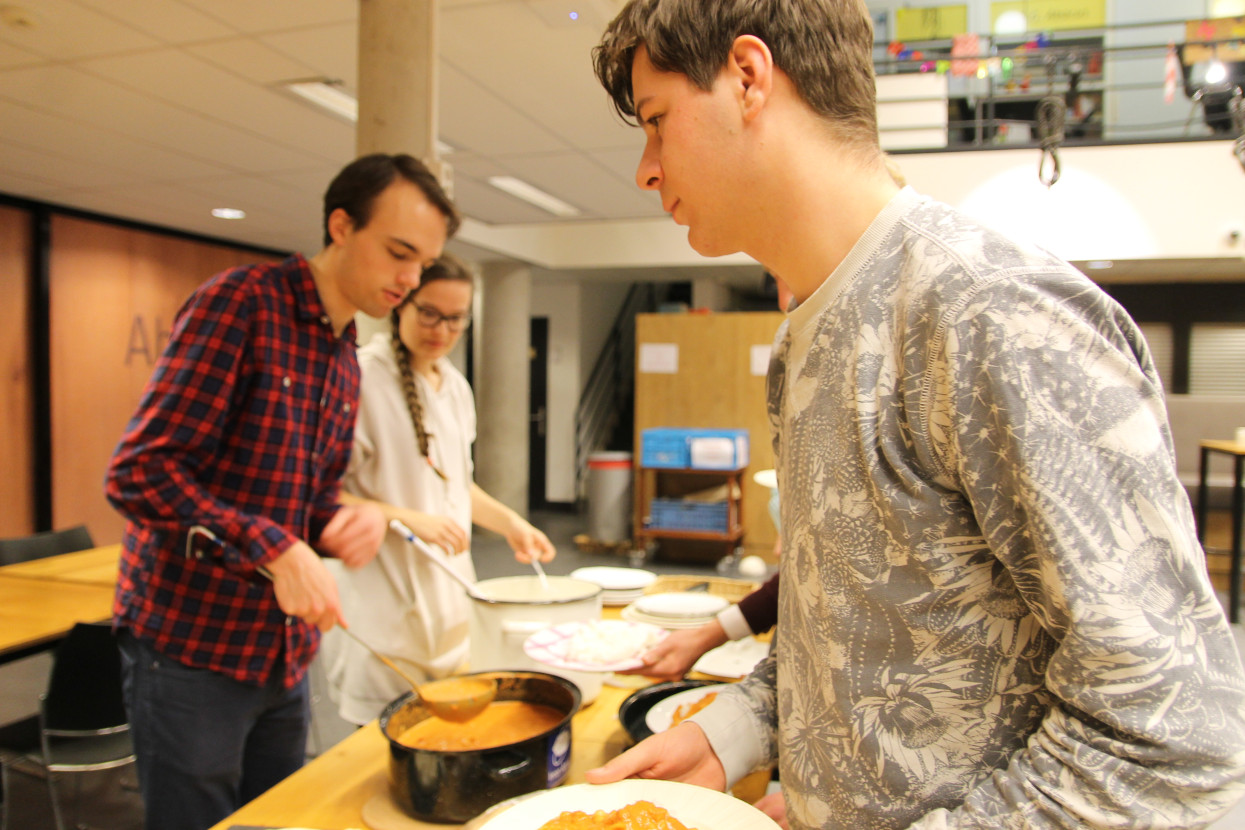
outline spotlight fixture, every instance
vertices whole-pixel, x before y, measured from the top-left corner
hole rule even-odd
[[[235,208],[215,208],[210,212],[214,217],[229,220],[240,220],[246,218],[246,213],[244,210]]]

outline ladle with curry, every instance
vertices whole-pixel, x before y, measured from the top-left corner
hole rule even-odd
[[[406,681],[428,710],[434,715],[446,721],[462,723],[475,718],[493,702],[497,693],[496,679],[484,677],[451,677],[420,684],[403,671],[394,661],[376,650],[343,625],[342,630],[360,645]]]

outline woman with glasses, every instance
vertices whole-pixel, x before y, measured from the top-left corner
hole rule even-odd
[[[423,272],[419,285],[391,315],[391,332],[379,334],[358,351],[362,380],[352,456],[343,485],[343,501],[378,503],[388,520],[399,519],[430,545],[436,545],[460,574],[474,581],[474,568],[469,552],[472,523],[503,534],[520,562],[551,560],[556,552],[544,534],[474,484],[471,452],[476,423],[473,393],[466,380],[447,358],[470,323],[474,278],[464,263],[448,253]],[[336,569],[344,615],[361,639],[401,663],[412,677],[428,680],[454,673],[467,659],[469,601],[461,587],[416,552],[407,541],[390,532],[373,562],[356,570]],[[340,632],[334,631],[325,641],[324,651],[331,696],[346,721],[362,725],[377,717],[385,705],[408,690],[401,678]]]

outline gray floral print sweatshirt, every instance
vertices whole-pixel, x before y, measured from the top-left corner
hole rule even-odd
[[[780,609],[775,648],[754,673],[696,716],[732,780],[777,756],[792,828],[1019,828],[1202,827],[1227,810],[1241,796],[1245,761],[1245,681],[1233,638],[1209,582],[1187,497],[1177,478],[1162,389],[1146,344],[1124,311],[1078,271],[1043,251],[1015,243],[906,188],[885,208],[839,268],[789,317],[777,335],[767,384],[783,516]]]

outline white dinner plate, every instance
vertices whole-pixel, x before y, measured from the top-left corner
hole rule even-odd
[[[605,785],[579,784],[548,790],[516,804],[483,824],[480,830],[537,830],[543,824],[568,811],[582,811],[590,814],[599,810],[612,811],[641,800],[648,801],[666,809],[675,818],[689,827],[699,830],[774,830],[779,826],[758,809],[730,795],[703,787],[678,782],[644,779],[628,779]]]
[[[571,572],[570,577],[594,583],[607,590],[625,591],[643,589],[649,585],[657,579],[657,573],[642,569],[602,566],[581,567]]]
[[[664,698],[653,705],[645,715],[645,725],[655,734],[671,727],[675,711],[681,706],[694,703],[702,699],[705,695],[718,692],[727,684],[716,684],[696,687],[682,691]]]
[[[557,668],[576,671],[601,672],[623,671],[642,667],[641,656],[668,633],[658,626],[624,620],[593,620],[565,622],[533,633],[524,641],[524,652],[533,660]],[[618,646],[623,644],[633,646],[627,649],[625,655],[613,655],[598,662],[570,655],[573,640],[590,628],[603,642]]]
[[[726,598],[712,594],[697,592],[665,592],[646,595],[636,600],[635,607],[641,612],[651,617],[684,619],[689,617],[700,618],[713,617],[731,603]]]
[[[686,618],[656,617],[645,614],[637,609],[634,603],[621,609],[620,615],[624,620],[656,626],[669,630],[696,628],[713,620],[713,617],[690,617]]]
[[[694,670],[702,673],[725,678],[741,678],[747,676],[759,662],[767,656],[769,651],[769,644],[749,636],[738,640],[730,642],[706,652],[693,666]]]

